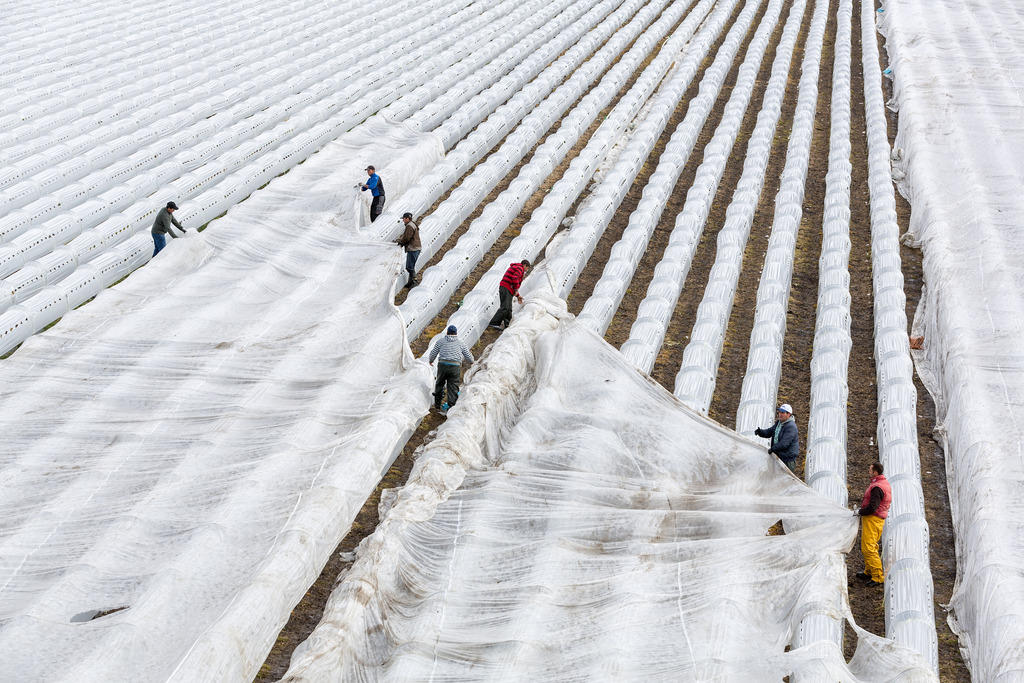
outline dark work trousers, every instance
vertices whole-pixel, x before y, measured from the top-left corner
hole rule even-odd
[[[155,257],[166,245],[166,238],[164,234],[160,233],[152,233],[152,237],[154,242],[154,249],[153,256]]]
[[[409,275],[409,284],[411,285],[415,279],[415,264],[421,251],[417,250],[406,252],[406,269]]]
[[[374,221],[379,217],[383,210],[385,202],[385,197],[383,194],[378,196],[373,197],[370,209],[370,219],[372,223]]]
[[[460,383],[461,365],[450,364],[443,362],[439,362],[434,394],[434,406],[440,408],[447,384],[447,402],[450,409],[457,401]]]
[[[500,304],[497,312],[490,321],[489,325],[503,325],[507,326],[511,322],[512,316],[512,304],[513,294],[505,287],[499,286],[499,296]]]

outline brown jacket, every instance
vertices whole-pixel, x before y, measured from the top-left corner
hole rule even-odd
[[[396,240],[397,244],[404,247],[405,252],[421,251],[421,244],[418,227],[415,222],[410,220],[406,225],[403,235]]]

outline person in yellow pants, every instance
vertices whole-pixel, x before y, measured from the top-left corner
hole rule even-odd
[[[870,467],[871,482],[865,491],[858,513],[861,518],[861,550],[864,558],[865,570],[856,576],[874,586],[884,585],[884,573],[879,550],[882,532],[892,500],[890,484],[883,475],[884,469],[881,463],[875,462]]]

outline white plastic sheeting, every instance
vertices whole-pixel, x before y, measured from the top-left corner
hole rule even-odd
[[[539,2],[520,6],[507,3],[482,11],[479,5],[448,15],[435,6],[412,44],[407,37],[389,45],[384,54],[395,57],[327,98],[340,110],[317,124],[317,116],[297,115],[253,139],[251,149],[244,145],[227,153],[228,161],[213,160],[115,216],[108,216],[116,202],[127,202],[131,195],[118,191],[112,198],[104,195],[74,209],[72,220],[63,217],[52,220],[41,231],[29,230],[23,244],[11,245],[0,256],[0,262],[15,263],[61,243],[82,232],[68,246],[27,265],[1,283],[6,296],[0,299],[0,310],[23,301],[34,325],[12,324],[23,337],[60,316],[60,308],[52,300],[74,290],[82,293],[77,305],[146,260],[145,240],[125,238],[148,227],[154,212],[165,201],[199,194],[178,215],[189,225],[201,224],[223,212],[226,208],[390,101],[398,106],[385,110],[390,118],[401,118],[439,93],[431,110],[437,117],[453,111],[478,88],[501,75],[537,48],[539,41],[550,38],[553,32],[585,8],[580,2],[573,5],[575,13],[561,12],[554,22],[546,21],[568,2],[544,6]],[[79,265],[102,253],[115,267],[100,263],[104,277],[96,278],[90,267],[78,278],[91,280],[88,287],[62,282],[52,294],[32,296],[48,285],[58,283]],[[487,78],[459,79],[462,71],[443,68],[458,61],[462,70],[481,67]],[[233,141],[226,138],[214,144],[203,143],[201,155],[208,155]],[[459,116],[463,123],[481,120],[490,110],[476,107],[471,117]],[[496,38],[478,48],[481,35],[492,35]],[[321,101],[313,106],[322,115],[330,114]],[[23,225],[14,214],[0,222]],[[291,111],[283,105],[275,105],[267,111]],[[589,21],[595,21],[601,13],[588,12]],[[9,316],[23,321],[23,312]],[[419,84],[423,86],[404,94],[406,89]],[[438,39],[431,43],[423,42],[432,35]],[[235,174],[229,171],[245,163]],[[85,229],[104,221],[94,229]]]
[[[725,116],[705,150],[703,159],[688,190],[683,209],[677,216],[666,248],[640,305],[628,339],[621,349],[626,358],[644,372],[650,372],[660,349],[690,266],[744,113],[733,110]],[[756,207],[776,125],[780,114],[792,57],[798,35],[805,1],[797,0],[791,9],[776,50],[769,79],[755,127],[748,144],[740,184],[747,191],[735,195],[729,209],[737,212],[740,200],[751,205],[751,213]]]
[[[811,597],[846,592],[841,557],[856,536],[856,521],[849,511],[810,491],[761,448],[690,411],[630,366],[615,349],[566,316],[565,303],[549,295],[532,299],[469,374],[461,399],[433,440],[420,451],[412,473],[375,532],[357,548],[357,560],[331,596],[319,627],[295,652],[285,681],[370,680],[775,680],[794,673],[816,673],[833,680],[937,680],[915,654],[858,629],[858,650],[848,667],[836,650],[809,647],[785,651],[801,615],[797,606]],[[781,519],[788,533],[769,537],[767,530]]]
[[[957,559],[957,581],[950,603],[950,625],[958,636],[974,681],[1012,681],[1024,676],[1024,529],[1021,525],[1020,499],[1024,484],[1024,319],[1022,247],[1024,243],[1024,196],[1020,195],[1024,141],[1020,123],[1024,116],[1019,86],[1024,62],[1020,48],[1022,27],[1019,4],[1004,0],[986,0],[972,3],[911,1],[885,4],[880,20],[891,62],[899,116],[897,169],[901,188],[912,205],[910,235],[923,249],[926,288],[915,321],[916,332],[925,336],[925,349],[919,355],[921,375],[934,398],[945,455]]]
[[[0,365],[0,517],[0,678],[7,680],[248,680],[255,674],[284,623],[429,405],[430,370],[410,356],[401,318],[389,301],[402,260],[397,246],[358,241],[349,180],[372,158],[390,170],[396,196],[441,153],[436,138],[381,128],[360,135],[350,134],[232,209],[206,232],[173,241],[157,261],[27,344]],[[342,230],[328,221],[344,204],[349,207],[349,228]]]
[[[807,423],[807,440],[804,479],[809,486],[837,504],[847,505],[849,496],[847,485],[847,433],[848,361],[852,346],[849,285],[851,160],[850,124],[851,110],[851,33],[852,0],[839,0],[837,13],[830,111],[829,155],[826,179],[815,332],[810,368],[811,376],[810,407]],[[820,640],[829,640],[841,649],[843,636],[843,623],[835,618],[833,606],[827,605],[822,609],[814,605],[805,616],[794,643],[797,647]]]
[[[575,28],[584,24],[586,17],[563,33],[572,38],[572,46],[534,79],[523,87],[519,70],[539,53],[527,57],[513,72],[453,114],[435,130],[447,149],[457,142],[454,148],[404,196],[401,207],[387,209],[379,220],[381,227],[377,234],[383,240],[398,235],[397,220],[406,210],[418,216],[429,207],[522,120],[516,134],[519,139],[530,136],[537,141],[570,105],[576,101],[641,30],[655,18],[666,0],[647,3],[639,12],[634,1],[623,4],[597,27],[582,37],[575,36]],[[611,98],[615,92],[599,86],[586,95],[570,116],[561,121],[558,134],[563,135],[574,128],[568,123],[585,104],[599,97]],[[495,109],[494,113],[462,139],[475,119],[470,117],[484,106],[508,99],[505,103]],[[666,14],[682,12],[688,4],[676,3]],[[621,60],[610,71],[623,73],[627,66],[619,67]],[[604,5],[597,5],[590,12],[601,12]],[[559,41],[550,41],[551,45],[561,50]],[[619,28],[626,18],[632,18],[625,27]],[[595,50],[599,50],[590,59],[586,58]],[[628,59],[632,51],[621,58]]]
[[[938,666],[937,637],[934,621],[934,599],[929,557],[929,532],[925,512],[917,434],[917,394],[913,379],[914,367],[910,356],[904,285],[887,128],[874,21],[875,13],[869,4],[861,4],[864,91],[868,155],[868,187],[870,192],[874,330],[877,400],[877,440],[879,456],[892,487],[893,498],[882,539],[883,561],[886,568],[885,603],[887,636],[920,652],[937,670]]]
[[[729,36],[701,80],[697,96],[688,102],[685,116],[668,141],[635,209],[631,214],[621,237],[612,248],[609,259],[598,282],[579,315],[580,322],[599,334],[604,334],[633,278],[637,266],[645,251],[667,201],[676,184],[732,66],[739,39]],[[772,0],[767,6],[753,38],[749,44],[723,115],[727,128],[734,119],[737,126],[745,111],[770,38],[781,12],[782,3]]]
[[[793,124],[790,133],[772,230],[772,236],[758,293],[758,302],[740,405],[737,412],[737,430],[749,433],[748,402],[752,380],[774,399],[781,365],[781,352],[792,262],[792,248],[799,223],[818,92],[817,87],[821,53],[829,3],[817,2],[814,8],[805,46]],[[760,146],[754,154],[748,154],[744,169],[745,179],[741,178],[728,208],[725,223],[717,235],[716,255],[675,383],[675,394],[694,409],[706,414],[711,403],[726,333],[748,239],[763,185],[765,170],[771,147]],[[772,340],[771,345],[761,342],[766,337]],[[765,331],[766,321],[773,329]],[[778,322],[779,314],[782,319],[781,330]]]
[[[536,256],[550,238],[586,185],[631,122],[641,110],[685,45],[688,55],[706,56],[715,36],[722,31],[732,5],[717,8],[698,34],[694,34],[712,4],[706,1],[694,7],[667,39],[627,93],[623,95],[547,195],[506,251],[480,279],[450,322],[457,325],[464,337],[476,339],[496,307],[498,284],[510,262]],[[475,221],[450,253],[464,253],[469,245],[481,250],[486,242],[480,235],[492,234],[497,223],[511,221],[515,214],[508,212],[508,205],[525,201],[522,193],[542,180],[571,146],[571,141],[579,137],[601,108],[618,90],[688,7],[683,3],[675,3],[646,31],[636,40],[631,48],[591,91],[538,150],[506,194],[499,196],[500,206]],[[412,291],[401,309],[409,324],[409,335],[418,334],[432,317],[438,313],[475,262],[447,255],[441,262],[425,271],[422,284]],[[659,91],[677,89],[690,70],[679,69],[666,79]],[[673,106],[679,95],[661,99]],[[695,56],[686,56],[687,63],[694,61]]]

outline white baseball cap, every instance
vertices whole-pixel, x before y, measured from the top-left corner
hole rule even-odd
[[[792,407],[788,404],[783,404],[778,407],[777,411],[780,412],[784,412],[792,414],[793,412]]]

